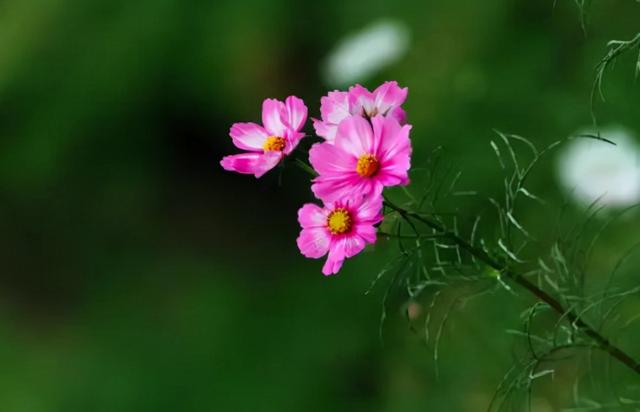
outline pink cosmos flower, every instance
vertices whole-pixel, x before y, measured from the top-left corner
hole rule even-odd
[[[340,269],[345,259],[352,257],[362,251],[367,243],[372,244],[376,242],[376,228],[373,226],[382,220],[382,196],[375,196],[331,203],[325,203],[324,208],[314,204],[305,204],[298,212],[298,220],[303,229],[297,239],[297,244],[302,254],[306,257],[316,259],[329,253],[322,270],[323,275],[336,274]]]
[[[371,123],[363,117],[352,116],[343,121],[338,128],[334,144],[326,142],[313,145],[309,153],[309,160],[319,176],[314,179],[311,189],[316,196],[326,202],[331,202],[351,197],[370,195],[379,196],[385,186],[405,185],[409,183],[408,172],[410,167],[411,145],[409,138],[410,125],[401,126],[394,118],[379,115],[371,118]]]
[[[265,99],[262,108],[262,120],[264,127],[254,123],[235,123],[230,130],[230,135],[235,146],[248,152],[224,157],[220,163],[225,170],[246,174],[254,174],[257,179],[274,167],[297,146],[304,133],[300,132],[307,118],[307,108],[302,100],[294,96],[289,96],[284,103],[275,99]]]
[[[329,92],[327,96],[321,97],[321,114],[322,120],[313,119],[316,134],[331,142],[334,141],[338,126],[343,120],[350,116],[355,115],[371,118],[377,115],[389,116],[394,118],[401,124],[406,123],[406,114],[400,106],[405,102],[408,92],[408,88],[400,88],[395,80],[383,84],[374,91],[370,92],[359,84],[350,88],[348,92],[337,91]]]

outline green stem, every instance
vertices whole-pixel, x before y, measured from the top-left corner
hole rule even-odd
[[[599,348],[624,364],[633,371],[640,375],[640,363],[635,360],[583,320],[574,311],[565,309],[559,301],[523,276],[514,272],[506,266],[500,263],[483,250],[474,246],[455,233],[448,230],[440,223],[424,216],[404,209],[394,204],[385,197],[384,204],[398,213],[408,222],[412,219],[425,224],[453,242],[476,258],[518,284],[557,312],[560,316],[565,316],[570,322],[581,330],[597,344]]]
[[[302,160],[298,158],[294,159],[296,165],[302,170],[307,173],[314,177],[318,176],[317,172],[308,164]]]

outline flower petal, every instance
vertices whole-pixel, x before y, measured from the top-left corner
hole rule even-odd
[[[358,158],[362,155],[372,153],[373,147],[373,132],[371,126],[367,120],[359,116],[351,116],[341,122],[336,133],[335,145],[350,154]]]
[[[341,268],[345,258],[349,258],[354,256],[362,251],[366,245],[365,241],[362,237],[355,235],[347,235],[336,239],[329,245],[329,253],[323,269],[323,274],[327,275],[336,274]]]
[[[377,230],[374,226],[366,224],[368,225],[357,225],[355,229],[355,234],[361,237],[366,243],[373,244],[377,241]]]
[[[379,223],[383,218],[382,211],[383,199],[380,193],[374,193],[364,197],[359,202],[355,202],[351,205],[356,209],[356,222],[364,224],[373,225]]]
[[[322,269],[322,273],[326,276],[332,275],[337,273],[341,268],[345,258],[344,251],[344,247],[339,246],[337,242],[331,242],[329,249],[329,253],[325,264]]]
[[[263,146],[268,136],[268,134],[264,128],[254,123],[236,123],[232,125],[229,133],[235,146],[241,149],[251,151],[263,151]]]
[[[331,124],[317,119],[313,119],[313,125],[317,135],[324,138],[329,142],[333,143],[337,130],[337,125]]]
[[[388,165],[383,168],[379,171],[378,180],[383,186],[393,186],[400,185],[404,186],[409,184],[408,170],[410,167],[408,159],[404,164],[399,162],[394,164]]]
[[[282,158],[282,154],[279,152],[272,152],[260,153],[252,152],[235,155],[227,156],[222,159],[220,163],[225,170],[238,172],[244,174],[254,174],[257,179],[277,165]]]
[[[259,178],[267,172],[274,168],[281,161],[283,157],[283,152],[272,151],[270,152],[265,152],[260,158],[258,162],[256,172],[254,173],[256,178]]]
[[[325,202],[332,202],[357,198],[373,193],[381,193],[383,187],[377,180],[366,178],[362,178],[355,173],[351,175],[328,177],[320,176],[314,179],[311,189],[315,196]]]
[[[303,207],[299,209],[298,214],[298,221],[303,228],[325,227],[327,223],[328,210],[324,209],[319,206],[315,204],[308,203],[308,204],[303,205]]]
[[[379,159],[384,166],[385,162],[398,160],[397,157],[401,155],[406,156],[410,156],[411,152],[411,143],[409,136],[412,126],[410,125],[399,126],[395,120],[390,118],[385,118],[384,122],[382,125],[379,144],[376,151]]]
[[[264,127],[269,134],[273,136],[284,137],[286,127],[283,121],[283,116],[286,111],[285,104],[275,99],[265,99],[263,103],[262,112],[262,119]]]
[[[339,247],[343,247],[344,251],[345,257],[349,258],[354,256],[359,253],[363,250],[366,244],[364,240],[359,236],[352,234],[343,237],[339,241]]]
[[[312,146],[309,152],[309,160],[314,169],[321,175],[340,173],[348,173],[355,172],[357,163],[357,158],[347,153],[343,150],[328,142],[323,143],[317,143]]]
[[[222,159],[220,163],[225,170],[229,171],[233,171],[244,174],[255,174],[259,163],[263,154],[261,153],[244,153],[242,154],[227,156]]]
[[[301,254],[308,258],[319,258],[325,255],[329,249],[330,241],[330,234],[323,228],[311,228],[307,229],[303,229],[297,239],[297,244]]]
[[[302,129],[307,119],[308,110],[306,106],[302,100],[295,96],[290,96],[286,99],[285,103],[286,121],[289,127],[298,132]]]
[[[285,137],[286,143],[284,151],[283,151],[285,155],[289,155],[298,145],[301,139],[305,137],[305,134],[301,132],[297,132],[291,129],[286,129],[283,137]]]
[[[321,112],[322,120],[337,126],[341,121],[350,116],[349,93],[340,91],[333,91],[328,93],[328,95],[321,98]]]
[[[400,132],[401,126],[395,119],[385,117],[381,115],[377,115],[371,119],[371,122],[373,130],[373,152],[380,161],[384,158],[385,153],[381,148],[385,146],[385,141],[395,141],[396,135]]]
[[[358,84],[357,84],[349,89],[349,98],[351,109],[351,113],[361,115],[373,113],[375,106],[375,102],[374,95],[369,90]]]
[[[386,115],[398,121],[399,124],[402,125],[406,124],[407,120],[407,116],[405,111],[402,108],[398,107],[391,109]]]
[[[408,88],[400,88],[395,80],[384,83],[373,92],[374,98],[374,103],[378,114],[386,115],[390,109],[401,106],[405,102],[408,92]]]

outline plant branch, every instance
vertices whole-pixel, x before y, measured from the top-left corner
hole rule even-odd
[[[483,250],[474,246],[467,241],[438,222],[418,213],[412,212],[394,204],[385,197],[384,204],[398,213],[407,221],[412,219],[428,226],[438,232],[444,237],[449,239],[476,258],[527,290],[537,298],[555,310],[559,315],[564,316],[574,325],[595,342],[600,348],[638,374],[640,374],[640,363],[618,347],[583,320],[573,310],[566,310],[558,300],[520,274],[514,272],[505,265],[500,263]]]

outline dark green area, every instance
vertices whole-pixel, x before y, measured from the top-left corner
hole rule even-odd
[[[525,136],[541,147],[590,125],[589,93],[596,63],[605,53],[607,40],[631,38],[639,30],[640,4],[629,0],[596,1],[590,11],[586,38],[573,0],[548,0],[359,1],[51,0],[9,0],[0,2],[0,403],[0,410],[14,412],[83,411],[483,411],[522,345],[521,339],[504,331],[521,328],[520,312],[532,302],[523,291],[516,297],[505,291],[479,298],[453,313],[443,331],[437,368],[420,329],[404,319],[404,294],[391,293],[382,342],[378,335],[386,278],[371,296],[363,294],[377,273],[397,251],[394,242],[384,242],[346,263],[340,275],[326,279],[320,274],[321,262],[304,259],[296,249],[296,210],[311,197],[307,179],[294,166],[285,170],[281,186],[276,171],[260,180],[224,172],[218,163],[222,156],[236,151],[227,135],[234,121],[259,121],[261,99],[295,94],[305,99],[313,116],[318,116],[320,96],[328,90],[320,78],[322,59],[343,35],[385,16],[407,23],[413,36],[407,56],[366,83],[368,87],[390,78],[411,89],[406,108],[413,127],[414,165],[423,165],[434,148],[444,146],[447,160],[463,171],[460,186],[498,197],[502,190],[502,173],[489,144],[494,128]],[[604,80],[608,102],[595,107],[601,124],[620,124],[640,134],[639,90],[633,79],[634,55],[623,56]],[[552,231],[563,194],[556,183],[553,155],[534,175],[531,190],[551,201],[547,208],[524,202],[520,218],[539,232]],[[593,258],[594,283],[640,236],[638,214],[608,229]],[[570,406],[573,382],[585,372],[561,362],[554,378],[541,378],[533,391],[536,412]],[[634,378],[615,366],[610,377],[605,367],[594,371],[603,383],[587,387],[585,396],[610,401],[609,385]],[[463,198],[449,206],[471,219],[486,205],[479,199]],[[636,257],[619,275],[621,284],[637,285],[640,263]],[[632,295],[620,309],[629,318],[640,310],[640,298]],[[638,357],[637,333],[620,341]],[[579,208],[568,208],[572,220],[584,216]],[[418,175],[410,189],[419,192],[423,183]],[[450,297],[461,291],[454,287],[443,293]]]

